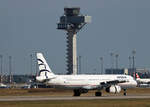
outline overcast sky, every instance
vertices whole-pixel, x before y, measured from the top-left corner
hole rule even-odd
[[[81,8],[81,13],[83,14],[92,16],[92,22],[84,27],[77,35],[78,51],[78,55],[82,55],[82,73],[86,73],[88,72],[92,73],[100,72],[100,62],[99,58],[104,56],[104,68],[110,68],[111,65],[110,60],[110,53],[112,52],[119,55],[119,67],[123,68],[128,67],[129,63],[128,57],[132,54],[132,50],[135,49],[136,51],[136,67],[141,68],[150,68],[150,48],[149,50],[150,42],[150,0],[0,0],[0,52],[3,56],[3,65],[4,63],[3,71],[7,74],[9,70],[8,67],[8,56],[12,56],[12,60],[13,64],[12,68],[14,74],[28,74],[31,72],[30,67],[30,55],[36,52],[43,52],[52,70],[56,73],[66,73],[66,36],[66,32],[56,29],[59,18],[64,13],[63,8],[66,6],[77,6]],[[35,67],[31,68],[35,70]]]

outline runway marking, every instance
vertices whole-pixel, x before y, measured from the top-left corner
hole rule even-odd
[[[54,96],[55,97],[49,96],[9,96],[5,97],[4,95],[4,97],[0,97],[0,101],[37,101],[52,100],[88,100],[103,99],[146,99],[150,98],[150,96],[147,96],[143,95],[145,96],[139,95],[132,95],[128,96],[106,96],[98,97],[88,96],[84,97],[86,96],[82,97],[84,96],[79,97],[65,96],[56,96],[58,97]]]

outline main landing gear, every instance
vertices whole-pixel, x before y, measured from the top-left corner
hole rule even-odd
[[[126,89],[124,89],[124,91],[123,95],[126,96],[127,94]]]
[[[89,91],[86,89],[74,89],[76,90],[72,90],[74,91],[74,95],[72,96],[79,96],[84,93],[87,93]]]
[[[83,93],[87,93],[89,91],[87,90],[83,90],[77,89],[72,91],[74,92],[73,96],[79,96]],[[95,91],[95,96],[102,96],[102,92],[98,91],[96,93]]]
[[[102,96],[102,92],[98,91],[99,92],[95,92],[95,96]]]
[[[74,90],[74,95],[72,96],[80,96],[81,94],[80,90]]]

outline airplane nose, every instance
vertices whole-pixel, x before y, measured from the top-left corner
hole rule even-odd
[[[137,86],[137,81],[134,80],[134,85]]]

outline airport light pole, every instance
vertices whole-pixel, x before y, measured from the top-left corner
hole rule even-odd
[[[129,58],[129,69],[131,69],[132,62],[131,59],[132,59],[130,55]]]
[[[104,74],[103,69],[103,57],[100,57],[101,67],[101,74]]]
[[[116,59],[116,69],[118,69],[118,62],[119,54],[117,54],[115,55]]]
[[[81,74],[81,56],[79,56],[78,59],[78,74]]]
[[[30,75],[32,76],[32,67],[33,63],[32,65],[33,59],[32,53],[30,56],[30,71],[31,69],[30,73],[31,71]]]
[[[128,68],[129,75],[132,75],[131,71],[132,69],[132,58],[133,57],[129,56],[129,70]]]
[[[114,61],[113,59],[114,53],[112,52],[110,53],[111,61],[111,74],[113,74]]]
[[[1,84],[3,81],[3,71],[2,70],[3,70],[2,66],[3,68],[3,57],[4,56],[0,55],[0,60],[1,66]]]
[[[36,73],[34,79],[35,82],[36,80],[36,76],[38,76],[38,63],[37,58],[35,58],[35,62],[36,66],[35,64],[36,69],[35,67],[36,72],[34,73]],[[36,83],[36,88],[38,88],[38,83]],[[35,57],[36,55],[37,51],[36,53],[35,51]],[[32,77],[33,77],[33,76],[32,75]]]
[[[9,73],[10,76],[9,81],[11,85],[12,81],[12,56],[9,56],[9,71],[10,75]]]
[[[136,72],[135,63],[135,59],[136,51],[135,48],[132,52],[133,57],[132,55],[133,63],[133,71],[135,79],[136,79]]]
[[[36,63],[35,61],[36,67],[36,74],[34,75],[38,76],[38,63],[37,59],[35,59]],[[37,51],[36,53],[35,51],[35,57],[36,55]]]

